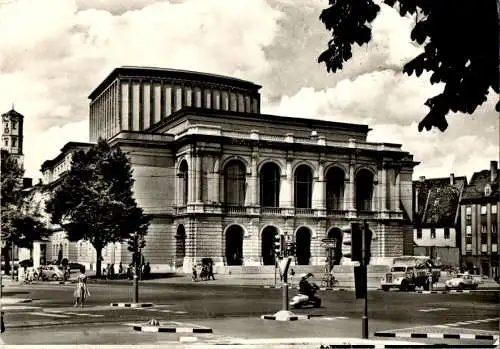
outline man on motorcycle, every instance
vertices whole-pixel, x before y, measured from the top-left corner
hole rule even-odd
[[[308,296],[310,301],[313,301],[318,299],[315,295],[317,288],[318,287],[312,284],[308,281],[309,276],[310,277],[314,275],[310,273],[306,274],[302,274],[301,279],[299,283],[299,293]]]

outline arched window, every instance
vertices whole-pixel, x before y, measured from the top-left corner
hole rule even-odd
[[[294,194],[295,204],[295,208],[312,208],[312,172],[309,166],[305,165],[300,165],[295,172],[295,189]]]
[[[224,178],[225,204],[233,206],[244,206],[245,202],[246,171],[245,166],[241,161],[237,160],[232,160],[224,167]]]
[[[373,186],[374,176],[370,171],[365,169],[361,169],[357,174],[355,179],[356,185],[356,209],[359,211],[372,211],[372,206]]]
[[[263,207],[279,207],[280,176],[280,168],[274,163],[270,162],[263,165],[260,172],[260,205]]]
[[[184,258],[185,256],[185,251],[186,235],[184,226],[182,224],[178,226],[176,236],[175,235],[176,241],[175,266],[176,268],[178,268],[182,267]]]
[[[181,200],[181,204],[183,205],[187,205],[188,199],[188,186],[189,182],[188,175],[188,168],[187,161],[183,160],[180,165],[179,169],[180,187],[178,188],[180,193],[179,197]]]
[[[327,210],[343,210],[344,190],[344,179],[345,175],[343,170],[337,167],[333,167],[328,170],[326,177],[326,202]]]

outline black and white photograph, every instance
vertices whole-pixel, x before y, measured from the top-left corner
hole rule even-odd
[[[500,329],[500,177],[500,0],[0,0],[0,113],[1,119],[0,346],[8,347],[225,348],[499,348]]]

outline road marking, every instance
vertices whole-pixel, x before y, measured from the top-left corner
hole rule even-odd
[[[421,309],[418,311],[423,312],[428,312],[441,311],[448,310],[448,308],[433,308],[429,309]]]
[[[320,319],[329,320],[346,320],[350,318],[342,316],[338,316],[336,317],[320,317]]]
[[[102,314],[89,314],[85,313],[69,312],[65,312],[62,314],[66,314],[79,316],[96,317],[104,317],[104,315]],[[57,313],[59,313],[58,311]]]
[[[460,322],[452,323],[445,324],[445,326],[455,327],[463,325],[467,325],[483,323],[496,321],[500,320],[500,318],[489,318],[485,319],[481,319],[465,321]],[[433,326],[436,327],[438,326]]]
[[[50,317],[67,318],[71,317],[70,316],[61,314],[50,313],[40,312],[32,312],[29,314],[36,315]]]
[[[449,326],[445,325],[437,325],[433,327],[440,328],[449,328]]]

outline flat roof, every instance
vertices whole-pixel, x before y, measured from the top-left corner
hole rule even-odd
[[[252,113],[248,113],[232,111],[217,110],[204,108],[188,107],[183,107],[183,108],[171,114],[148,129],[149,132],[154,132],[186,115],[195,114],[193,115],[216,116],[229,116],[237,118],[260,121],[303,126],[313,128],[341,129],[351,131],[363,133],[367,133],[372,130],[368,125],[348,123],[310,118],[301,118],[268,114]]]
[[[258,91],[262,86],[249,81],[237,78],[220,75],[209,73],[175,69],[154,67],[134,66],[122,66],[116,68],[92,91],[88,97],[91,100],[95,98],[113,81],[118,77],[133,77],[170,78],[192,80],[197,80],[211,82],[218,84],[226,84]]]

